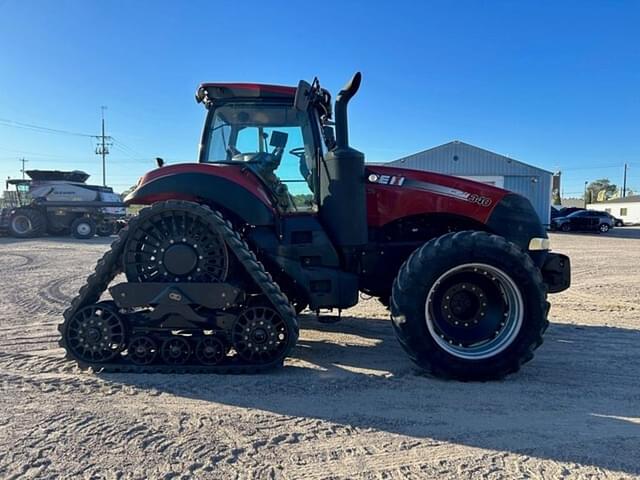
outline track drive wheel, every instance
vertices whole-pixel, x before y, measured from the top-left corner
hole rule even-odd
[[[134,227],[130,227],[129,238],[126,244],[123,259],[123,268],[129,282],[220,282],[226,279],[229,263],[227,247],[218,226],[213,222],[210,210],[197,204],[186,202],[166,202],[144,210],[139,215]]]
[[[445,235],[428,242],[413,253],[401,268],[393,286],[391,310],[394,328],[402,346],[416,364],[437,376],[465,380],[484,380],[500,378],[518,370],[522,364],[533,358],[533,352],[542,342],[542,336],[548,324],[547,318],[548,306],[545,296],[546,291],[540,272],[526,252],[503,238],[483,232],[464,231]]]

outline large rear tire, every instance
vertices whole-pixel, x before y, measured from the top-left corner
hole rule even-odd
[[[504,238],[483,232],[464,231],[445,235],[430,241],[413,253],[401,268],[393,286],[391,309],[394,328],[401,345],[417,365],[436,376],[464,380],[483,380],[498,379],[517,371],[521,365],[533,358],[533,352],[542,342],[542,336],[548,324],[547,315],[546,289],[539,270],[533,263],[529,255]]]
[[[9,223],[9,231],[12,236],[18,238],[31,238],[43,236],[46,230],[46,218],[40,211],[30,208],[22,208],[15,211],[11,217]]]

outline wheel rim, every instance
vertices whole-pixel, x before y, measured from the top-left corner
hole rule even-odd
[[[480,263],[471,263],[457,266],[442,274],[434,283],[427,295],[425,306],[426,325],[431,336],[441,349],[452,355],[467,360],[481,360],[497,355],[511,345],[521,330],[524,314],[524,303],[519,289],[511,277],[497,267]]]
[[[79,359],[89,362],[105,362],[111,360],[125,348],[125,327],[118,314],[103,305],[97,304],[85,307],[77,312],[70,321],[67,330],[67,342],[70,349]]]
[[[91,226],[87,223],[82,222],[84,223],[79,223],[76,227],[76,231],[79,235],[84,236],[86,236],[90,234],[91,230]]]
[[[565,232],[570,230],[570,226],[569,225],[565,223],[566,224],[562,224],[561,229],[562,231],[566,231]]]
[[[23,215],[19,215],[14,217],[12,221],[12,227],[15,232],[19,234],[26,234],[32,230],[32,225],[31,221],[28,216]]]
[[[185,338],[176,336],[168,339],[164,341],[161,350],[161,355],[164,362],[171,365],[181,365],[186,363],[191,355],[191,348],[188,341]]]
[[[212,336],[208,336],[200,339],[197,344],[195,354],[197,359],[201,364],[208,365],[215,365],[221,362],[225,358],[226,350],[224,343],[218,338]]]
[[[603,224],[600,226],[600,230],[603,232],[607,232],[609,230],[609,226],[605,224]]]
[[[232,330],[232,343],[237,353],[246,360],[258,363],[266,363],[277,358],[286,350],[289,334],[286,324],[276,311],[268,307],[248,307],[237,319]]]
[[[144,336],[138,336],[131,340],[127,349],[128,355],[133,363],[139,365],[148,365],[154,362],[158,353],[157,345],[151,338]]]
[[[228,252],[222,236],[217,230],[215,225],[205,216],[193,212],[176,210],[161,212],[146,219],[132,232],[131,238],[127,244],[124,264],[125,272],[129,281],[154,282],[220,282],[226,279],[228,268]]]

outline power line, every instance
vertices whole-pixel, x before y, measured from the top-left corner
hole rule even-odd
[[[122,150],[126,152],[130,152],[135,155],[141,157],[142,157],[146,156],[141,153],[130,147],[118,139],[117,138],[113,138],[113,140],[114,144],[118,145]]]
[[[74,136],[95,138],[97,136],[89,134],[70,131],[68,130],[56,129],[33,124],[15,121],[13,120],[0,118],[0,125],[8,127],[18,128],[45,133],[65,135]]]

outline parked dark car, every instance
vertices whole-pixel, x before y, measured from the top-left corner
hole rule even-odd
[[[558,230],[566,232],[571,231],[597,231],[602,233],[606,233],[615,225],[611,215],[606,212],[587,210],[579,210],[562,217],[557,217],[551,220],[551,230]]]
[[[623,227],[624,225],[624,221],[621,219],[614,216],[607,212],[606,212],[611,219],[615,227]]]

